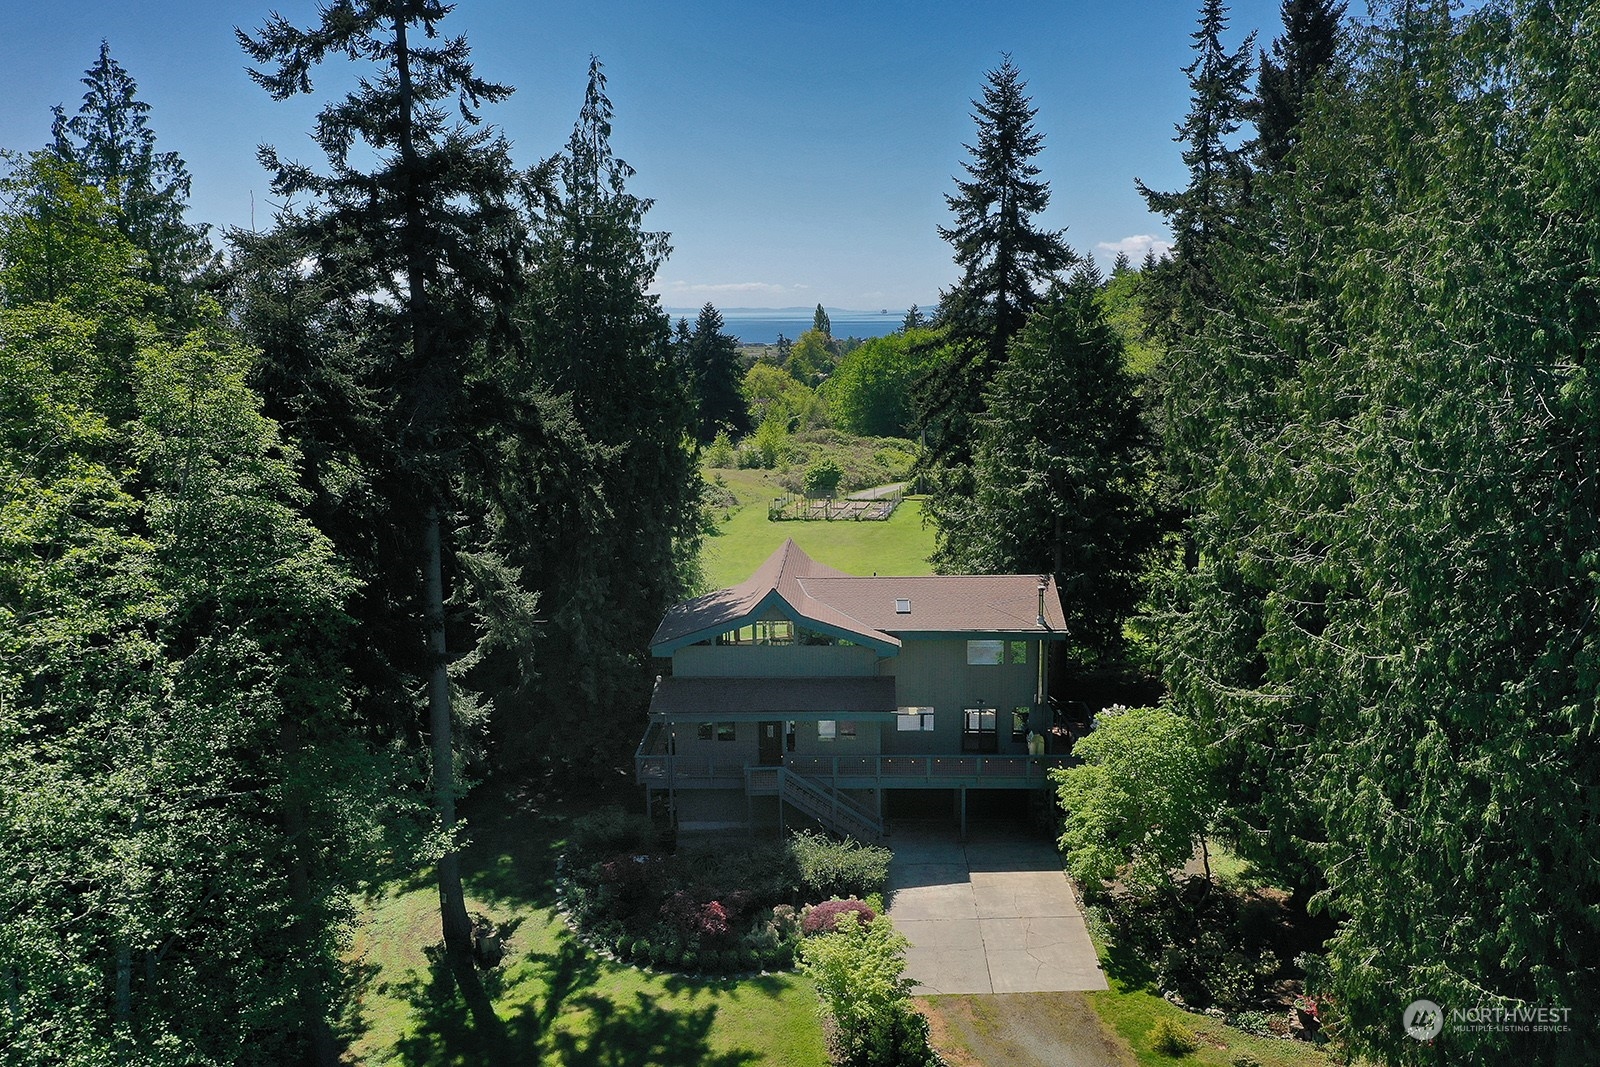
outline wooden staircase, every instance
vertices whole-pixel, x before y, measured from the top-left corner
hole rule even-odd
[[[748,795],[774,795],[800,812],[814,819],[831,832],[873,843],[881,841],[884,835],[884,825],[877,815],[834,788],[781,766],[746,767],[746,790]]]

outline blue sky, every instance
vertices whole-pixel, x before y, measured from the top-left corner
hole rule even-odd
[[[1047,145],[1038,160],[1054,194],[1044,224],[1066,228],[1069,243],[1108,264],[1119,241],[1140,257],[1144,243],[1167,233],[1134,191],[1135,176],[1158,188],[1179,188],[1185,179],[1172,129],[1188,106],[1185,78],[1197,0],[970,0],[957,4],[817,0],[811,4],[605,0],[569,3],[462,0],[443,28],[469,36],[479,74],[517,86],[516,95],[486,115],[507,133],[524,166],[560,149],[577,115],[591,52],[604,62],[616,111],[613,146],[638,171],[630,190],[657,200],[648,222],[673,234],[674,253],[657,282],[668,306],[810,306],[867,309],[932,304],[957,271],[935,228],[949,220],[944,200],[973,137],[970,102],[1006,51],[1026,78]],[[0,147],[25,151],[46,142],[52,104],[75,111],[102,37],[137,81],[162,147],[184,156],[194,176],[191,218],[217,225],[248,227],[270,223],[273,198],[254,151],[263,142],[310,163],[319,157],[305,134],[326,94],[275,104],[247,77],[232,28],[258,28],[275,0],[168,0],[159,4],[76,0],[47,4],[0,0]],[[1266,42],[1278,32],[1278,0],[1233,3],[1231,41],[1254,28]],[[310,0],[276,0],[275,9],[302,26],[316,18]],[[331,91],[344,83],[345,70],[335,63],[317,84]]]

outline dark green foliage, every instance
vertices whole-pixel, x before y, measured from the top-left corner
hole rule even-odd
[[[1177,140],[1186,145],[1181,156],[1190,176],[1186,189],[1168,193],[1153,191],[1136,179],[1136,186],[1152,211],[1166,217],[1174,235],[1174,266],[1172,274],[1161,276],[1176,302],[1177,320],[1168,329],[1191,329],[1217,301],[1213,258],[1215,244],[1227,242],[1233,226],[1248,201],[1250,173],[1245,150],[1234,141],[1248,109],[1247,85],[1255,36],[1253,32],[1230,54],[1221,41],[1228,25],[1227,8],[1221,0],[1204,0],[1197,29],[1193,34],[1195,58],[1185,70],[1192,92],[1190,111],[1177,127]]]
[[[1261,166],[1267,170],[1282,167],[1298,139],[1297,127],[1310,104],[1311,97],[1338,55],[1340,23],[1348,4],[1343,0],[1282,0],[1280,11],[1285,32],[1273,42],[1271,54],[1261,53],[1256,98],[1252,109],[1256,133],[1254,148]]]
[[[175,152],[157,152],[155,134],[148,124],[149,104],[137,99],[137,84],[128,72],[111,56],[107,42],[102,42],[98,59],[81,81],[88,88],[78,112],[70,118],[57,106],[52,127],[52,152],[75,166],[83,180],[99,189],[116,211],[116,227],[144,256],[135,274],[164,290],[171,311],[188,320],[195,314],[187,291],[215,255],[206,237],[208,227],[185,222],[191,180],[184,160]]]
[[[823,336],[831,339],[831,321],[820,302],[815,308],[812,328]]]
[[[971,455],[972,417],[980,410],[982,394],[1005,361],[1008,344],[1021,330],[1042,289],[1077,260],[1059,231],[1039,230],[1033,221],[1049,204],[1050,191],[1033,159],[1043,147],[1043,136],[1032,127],[1035,114],[1019,72],[1006,55],[1001,66],[989,72],[982,100],[974,100],[977,144],[965,146],[972,159],[962,164],[969,180],[957,180],[957,193],[945,195],[955,223],[938,231],[952,246],[962,279],[941,294],[938,323],[947,327],[952,349],[948,361],[928,378],[921,401],[920,422],[936,455],[959,465]]]
[[[532,258],[518,310],[523,354],[510,353],[494,374],[507,385],[509,410],[534,413],[508,434],[502,425],[480,443],[494,478],[484,491],[486,509],[504,515],[495,546],[526,587],[539,590],[542,625],[528,635],[528,646],[492,654],[479,673],[480,684],[496,693],[493,728],[498,766],[519,772],[572,770],[587,775],[610,765],[635,741],[649,697],[648,640],[662,613],[687,594],[699,541],[699,482],[692,443],[698,429],[688,373],[671,348],[668,319],[648,290],[669,248],[666,234],[643,229],[651,203],[626,191],[633,169],[613,154],[610,142],[613,111],[601,65],[591,60],[585,102],[564,155],[541,166],[531,222]],[[551,668],[527,678],[517,660],[528,653]]]
[[[409,620],[408,627],[381,629],[398,644],[379,653],[389,667],[378,696],[389,716],[408,684],[425,689],[434,812],[441,832],[455,833],[456,719],[481,716],[479,700],[456,689],[449,670],[468,668],[450,642],[516,651],[527,649],[533,601],[504,562],[494,516],[475,506],[458,522],[455,510],[473,487],[461,477],[491,464],[476,449],[488,426],[547,415],[514,407],[513,392],[492,358],[501,355],[525,242],[515,199],[517,181],[505,139],[479,122],[480,105],[503,100],[512,90],[475,75],[464,38],[440,38],[437,28],[450,9],[436,0],[362,0],[323,8],[315,26],[302,30],[275,13],[254,37],[238,30],[239,43],[260,68],[249,73],[276,101],[312,91],[311,72],[326,60],[343,57],[367,68],[348,94],[320,109],[313,138],[327,160],[325,170],[282,159],[271,146],[258,152],[279,197],[310,199],[306,214],[280,214],[281,241],[302,251],[324,299],[349,308],[360,328],[352,349],[332,348],[343,404],[363,409],[361,420],[324,427],[328,451],[361,458],[396,524],[394,531],[361,525],[340,528],[336,536],[369,581],[383,586],[370,605]],[[503,1031],[475,968],[456,850],[446,847],[437,866],[447,963],[481,1030],[493,1046]],[[524,658],[513,659],[520,678],[532,670]]]
[[[1139,599],[1139,577],[1157,533],[1146,499],[1153,458],[1118,338],[1103,317],[1093,271],[1082,271],[1065,287],[1052,294],[1036,312],[985,396],[987,408],[978,422],[970,495],[939,494],[928,505],[939,532],[934,564],[947,573],[1054,573],[1061,592],[1074,655],[1083,662],[1115,662],[1120,653],[1123,623]]]
[[[1600,953],[1592,904],[1600,887],[1594,808],[1600,644],[1595,622],[1597,404],[1589,358],[1600,322],[1594,304],[1596,53],[1594,15],[1587,5],[1508,3],[1457,16],[1443,4],[1397,4],[1366,34],[1348,78],[1302,118],[1292,171],[1261,180],[1262,212],[1216,276],[1228,299],[1187,362],[1190,386],[1171,426],[1195,473],[1195,569],[1173,587],[1168,672],[1177,703],[1212,739],[1235,838],[1258,865],[1319,896],[1341,923],[1328,948],[1334,994],[1353,1048],[1394,1063],[1581,1062],[1594,1038],[1590,1023],[1555,1032],[1447,1030],[1427,1048],[1395,1026],[1395,1008],[1423,995],[1451,1008],[1541,1006],[1583,1015],[1600,992],[1585,961]]]
[[[820,498],[832,498],[837,491],[843,473],[838,464],[829,459],[825,458],[812,463],[805,471],[802,487],[807,497]]]
[[[723,321],[719,311],[709,302],[699,312],[692,335],[687,338],[687,349],[680,354],[693,379],[699,419],[699,442],[706,443],[712,441],[717,433],[725,430],[738,437],[751,429],[745,404],[740,389],[737,340],[722,332]],[[680,323],[678,343],[681,349],[685,341]]]
[[[944,1060],[930,1045],[930,1028],[926,1016],[907,1004],[898,1004],[866,1022],[865,1030],[834,1061],[845,1067],[942,1067]]]

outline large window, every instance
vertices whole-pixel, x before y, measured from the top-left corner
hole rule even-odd
[[[1011,735],[1013,741],[1025,741],[1029,732],[1030,708],[1025,706],[1018,706],[1013,709],[1012,716],[1012,728]]]
[[[968,640],[967,645],[967,665],[998,665],[1003,663],[1005,642],[1000,640]]]
[[[963,751],[983,753],[998,752],[997,723],[997,708],[966,708],[964,712],[964,721],[962,743]]]
[[[1008,642],[1009,648],[1009,663],[1014,664],[1027,664],[1028,642],[1024,640],[1012,640]]]
[[[701,741],[710,741],[714,739],[720,741],[735,741],[735,724],[731,722],[702,722],[697,725],[697,739]]]
[[[931,732],[934,728],[934,709],[930,707],[922,707],[899,707],[896,719],[896,730],[902,732]]]
[[[818,720],[817,725],[818,741],[831,741],[835,739],[837,734],[837,723],[833,720]]]

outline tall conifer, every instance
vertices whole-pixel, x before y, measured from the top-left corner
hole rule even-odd
[[[504,139],[480,124],[479,107],[504,99],[512,89],[476,76],[464,37],[440,38],[438,25],[451,9],[437,0],[362,0],[325,7],[318,24],[302,31],[275,13],[254,36],[239,31],[239,41],[259,68],[250,74],[276,100],[312,91],[312,68],[341,55],[376,67],[351,92],[321,109],[313,137],[327,158],[326,171],[283,159],[269,146],[259,152],[280,197],[310,196],[308,213],[283,220],[298,233],[328,285],[362,300],[375,354],[360,385],[371,392],[386,450],[376,457],[405,532],[404,547],[382,566],[398,602],[390,606],[414,620],[419,646],[394,653],[426,685],[435,817],[447,841],[457,828],[450,662],[446,638],[446,585],[456,546],[446,532],[455,464],[471,436],[474,407],[467,401],[470,361],[509,304],[509,286],[519,275],[520,228],[513,198],[515,178]],[[479,1026],[493,1041],[502,1029],[474,966],[457,851],[447,844],[436,867],[448,965]]]

